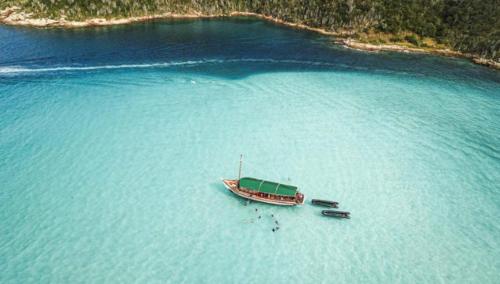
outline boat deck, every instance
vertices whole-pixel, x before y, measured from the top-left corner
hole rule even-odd
[[[276,195],[263,192],[259,192],[246,189],[247,188],[238,187],[238,180],[229,180],[225,179],[223,182],[226,188],[235,194],[241,197],[252,200],[267,203],[276,205],[289,206],[303,204],[303,199],[301,203],[297,203],[295,197],[287,196]]]

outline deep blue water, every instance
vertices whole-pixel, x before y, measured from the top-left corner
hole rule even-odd
[[[400,53],[367,53],[336,46],[329,37],[250,19],[224,19],[160,21],[113,27],[73,29],[37,29],[0,26],[0,283],[54,282],[59,283],[85,282],[290,283],[393,283],[496,283],[500,273],[500,72],[459,59]],[[342,210],[351,211],[351,220],[334,220],[321,217],[320,209],[309,204],[291,209],[244,202],[224,189],[219,177],[236,177],[239,155],[245,154],[243,174],[297,185],[307,198],[322,198],[339,200]],[[275,218],[279,220],[281,230],[272,233]]]

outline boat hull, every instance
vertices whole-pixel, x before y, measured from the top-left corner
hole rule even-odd
[[[338,218],[345,218],[349,219],[350,217],[350,212],[341,211],[329,210],[322,210],[322,215],[329,217]]]
[[[284,206],[292,206],[299,205],[303,204],[303,200],[302,203],[297,203],[296,201],[282,200],[271,199],[259,196],[255,194],[243,191],[238,188],[238,180],[234,180],[222,179],[223,183],[226,188],[230,191],[239,196],[243,198],[251,200],[270,204]]]
[[[338,208],[338,202],[325,200],[317,199],[312,199],[311,202],[314,205],[322,206],[325,207]]]

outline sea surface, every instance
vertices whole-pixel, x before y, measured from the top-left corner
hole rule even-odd
[[[500,72],[459,59],[400,53],[373,53],[351,50],[333,44],[332,38],[256,20],[241,18],[204,20],[168,20],[113,27],[70,29],[40,29],[0,26],[0,283],[498,283],[500,276]],[[243,175],[297,185],[307,198],[305,205],[291,208],[249,203],[225,190],[219,178],[237,178],[240,153],[243,157]],[[338,220],[321,216],[321,208],[310,205],[311,197],[340,201],[340,210],[351,211],[351,220]]]

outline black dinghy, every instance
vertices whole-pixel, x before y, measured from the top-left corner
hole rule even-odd
[[[316,205],[325,207],[338,208],[338,202],[334,201],[323,200],[319,199],[312,199],[311,201],[313,205]]]
[[[344,218],[350,218],[350,212],[339,211],[331,210],[322,210],[322,215],[329,217]]]

